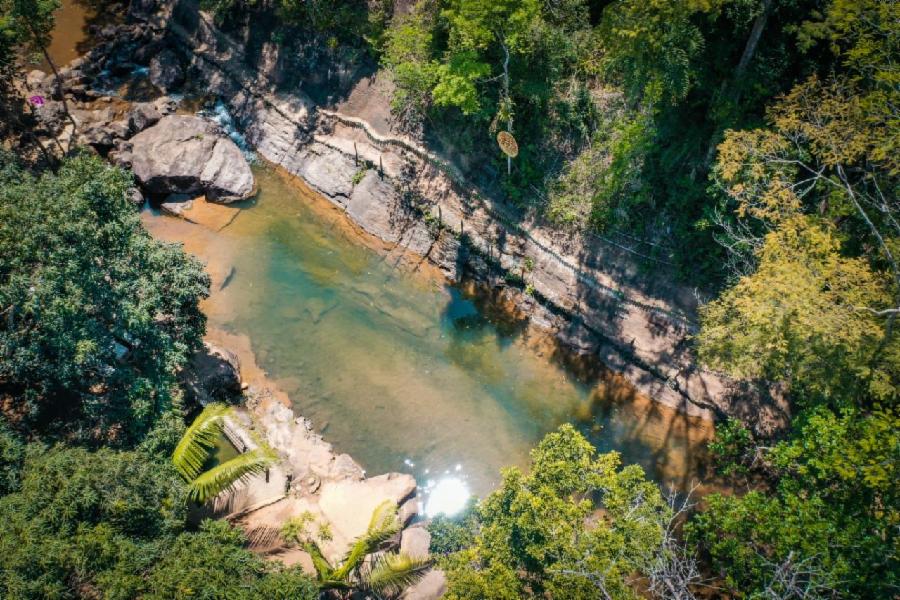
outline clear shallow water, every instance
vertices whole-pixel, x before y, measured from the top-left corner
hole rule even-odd
[[[249,336],[258,364],[289,394],[298,413],[308,417],[340,451],[348,452],[370,472],[403,471],[415,474],[422,485],[448,474],[463,478],[478,495],[496,486],[502,466],[527,464],[528,451],[547,433],[566,421],[578,425],[601,450],[617,449],[626,462],[640,462],[654,478],[684,485],[703,471],[702,444],[712,432],[708,422],[680,415],[637,394],[628,385],[595,369],[579,369],[580,375],[562,366],[558,349],[544,336],[492,315],[498,312],[483,298],[473,298],[435,275],[397,266],[399,257],[371,250],[334,207],[288,178],[256,165],[260,196],[241,210],[214,207],[214,217],[197,219],[208,226],[145,213],[145,221],[156,236],[180,241],[207,261],[216,287],[206,307],[211,326]]]

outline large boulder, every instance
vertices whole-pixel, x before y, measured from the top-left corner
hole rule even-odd
[[[447,581],[445,573],[438,569],[432,569],[426,573],[420,581],[406,589],[400,596],[400,600],[437,600],[445,595],[447,588]]]
[[[170,91],[181,85],[184,81],[184,70],[178,57],[172,49],[164,49],[151,59],[149,67],[149,77],[152,84],[164,92]]]
[[[360,481],[346,480],[324,482],[318,492],[319,498],[318,506],[322,514],[332,525],[333,539],[323,544],[323,551],[330,560],[336,560],[344,555],[353,541],[366,532],[373,513],[382,503],[389,502],[395,506],[401,504],[416,492],[416,481],[410,474],[389,473]]]
[[[246,199],[255,194],[255,181],[248,162],[234,142],[222,133],[213,122],[195,116],[169,115],[161,118],[157,124],[135,135],[131,140],[132,149],[129,157],[133,172],[140,183],[150,193],[156,195],[205,193],[208,200],[225,203]]]
[[[406,529],[402,532],[400,544],[400,551],[410,556],[422,558],[428,557],[430,553],[429,548],[430,548],[431,536],[427,528],[423,527],[411,527]]]
[[[138,133],[156,124],[161,119],[162,115],[152,103],[145,102],[135,104],[128,114],[128,124],[132,132]]]

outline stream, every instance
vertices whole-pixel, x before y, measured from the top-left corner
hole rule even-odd
[[[714,434],[711,422],[680,413],[640,394],[623,379],[591,361],[575,360],[549,336],[510,316],[509,309],[470,285],[453,286],[420,260],[394,253],[350,224],[345,215],[298,180],[260,163],[253,167],[261,191],[254,200],[231,207],[196,202],[189,221],[145,209],[142,220],[156,238],[179,243],[203,260],[213,279],[212,296],[203,304],[211,330],[243,340],[250,355],[241,358],[258,365],[337,450],[351,455],[371,474],[393,471],[411,472],[426,490],[450,480],[481,496],[497,485],[503,466],[527,466],[529,450],[547,433],[564,423],[573,423],[602,451],[617,450],[625,463],[639,463],[656,481],[685,489],[707,476],[705,444]],[[49,53],[59,65],[73,59],[88,43],[87,24],[99,19],[75,0],[63,0]]]
[[[294,178],[261,165],[253,167],[261,190],[257,198],[239,207],[225,207],[198,201],[189,221],[147,210],[143,221],[157,238],[180,242],[205,262],[213,277],[213,293],[204,305],[211,328],[249,337],[255,361],[291,399],[297,413],[308,418],[339,451],[348,452],[370,472],[400,471],[413,473],[423,485],[450,476],[463,479],[475,494],[484,494],[497,484],[502,466],[527,464],[529,450],[548,432],[569,421],[579,427],[601,451],[618,450],[626,463],[638,462],[657,480],[684,488],[704,474],[704,445],[713,432],[710,422],[681,414],[640,395],[627,382],[596,365],[577,363],[547,335],[511,318],[505,308],[469,286],[452,286],[435,272],[393,252],[386,256],[375,241],[355,229],[339,210]]]

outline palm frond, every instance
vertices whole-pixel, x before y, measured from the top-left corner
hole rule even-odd
[[[267,448],[258,448],[240,455],[207,471],[202,473],[189,483],[188,488],[189,497],[198,503],[202,504],[227,490],[232,490],[237,483],[253,475],[264,472],[276,459],[274,452]]]
[[[176,447],[172,456],[172,462],[184,479],[189,482],[199,476],[205,463],[209,457],[210,453],[222,431],[224,424],[224,416],[229,412],[229,408],[225,405],[213,403],[206,406],[188,428]]]
[[[369,525],[365,534],[357,538],[346,555],[342,564],[335,572],[336,576],[343,579],[349,576],[350,572],[361,564],[366,555],[376,551],[379,545],[400,531],[400,523],[398,518],[396,505],[391,501],[385,501],[374,509]]]
[[[313,542],[302,544],[306,552],[310,555],[316,574],[318,583],[321,589],[345,589],[349,587],[348,582],[337,577],[335,572],[317,544]]]
[[[395,595],[419,581],[432,564],[431,559],[419,557],[413,557],[405,553],[382,555],[375,559],[370,569],[360,574],[360,585],[375,592],[379,595]]]

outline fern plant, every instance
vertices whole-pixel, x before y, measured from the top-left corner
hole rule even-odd
[[[225,418],[231,409],[221,404],[214,403],[206,406],[186,431],[173,452],[172,461],[175,467],[188,484],[188,494],[190,499],[198,503],[203,504],[227,490],[233,490],[236,484],[264,471],[276,461],[275,453],[267,447],[262,447],[243,453],[204,472],[203,468],[223,431]]]
[[[375,508],[366,532],[356,539],[339,565],[332,566],[317,543],[306,532],[306,526],[311,520],[305,515],[287,522],[282,529],[282,537],[289,543],[298,543],[310,554],[317,576],[318,586],[323,590],[342,590],[363,589],[374,593],[379,596],[394,596],[420,579],[432,563],[429,559],[410,556],[404,553],[389,553],[378,555],[366,565],[365,557],[375,552],[383,543],[400,531],[400,522],[397,516],[396,507],[392,502],[387,501]]]

